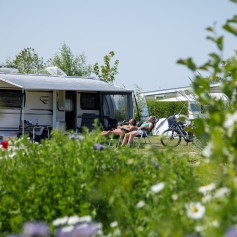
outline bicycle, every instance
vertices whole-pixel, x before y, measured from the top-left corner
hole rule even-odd
[[[187,143],[190,142],[192,142],[194,138],[194,135],[191,133],[186,132],[184,129],[186,126],[186,124],[185,123],[181,121],[177,121],[176,117],[174,116],[172,116],[168,118],[168,121],[170,125],[169,128],[162,133],[161,139],[160,139],[163,146],[171,147],[175,147],[179,145],[181,142],[182,137]]]

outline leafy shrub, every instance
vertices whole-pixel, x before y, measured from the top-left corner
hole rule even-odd
[[[186,102],[162,102],[158,100],[147,100],[148,109],[150,114],[157,117],[162,118],[168,117],[175,114],[179,114],[181,111],[181,114],[186,115],[188,115],[188,103]]]
[[[110,223],[116,221],[119,225],[120,231],[125,236],[142,236],[157,229],[156,225],[159,221],[160,225],[168,226],[167,221],[173,222],[174,216],[181,221],[180,215],[183,209],[182,202],[198,195],[199,178],[193,172],[193,167],[188,164],[186,158],[176,159],[172,151],[165,154],[157,151],[147,150],[147,155],[142,155],[134,149],[115,149],[107,148],[96,150],[93,145],[102,141],[100,136],[87,134],[82,141],[70,139],[66,136],[55,133],[52,139],[44,141],[42,145],[36,144],[25,138],[14,143],[14,147],[8,151],[1,151],[0,170],[0,209],[1,237],[9,233],[19,233],[24,222],[35,220],[51,223],[58,217],[78,215],[80,216],[91,215],[94,219],[103,223],[105,232],[111,232]],[[165,184],[162,196],[152,191],[151,187],[161,182]],[[174,193],[180,200],[176,202],[175,207],[171,197]],[[138,207],[144,202],[145,208]],[[181,211],[176,212],[177,208]]]

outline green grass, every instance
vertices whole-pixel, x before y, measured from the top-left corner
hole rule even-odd
[[[141,142],[140,141],[140,145],[139,149],[143,149],[147,147],[147,146],[151,146],[153,148],[151,149],[155,149],[162,150],[171,149],[179,153],[195,153],[199,154],[202,150],[202,149],[191,142],[187,143],[182,139],[180,144],[177,147],[169,148],[166,147],[161,144],[160,137],[158,136],[150,136],[150,140],[152,144],[151,143],[150,145],[148,140],[146,140],[146,143],[144,139],[143,138]]]

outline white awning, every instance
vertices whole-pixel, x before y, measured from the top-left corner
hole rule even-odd
[[[27,90],[60,90],[73,91],[90,92],[90,91],[118,93],[128,93],[133,91],[129,90],[113,85],[111,85],[101,80],[97,79],[92,79],[77,77],[57,76],[33,75],[25,74],[27,75],[19,74],[0,74],[0,88],[10,89],[17,88],[21,88]]]

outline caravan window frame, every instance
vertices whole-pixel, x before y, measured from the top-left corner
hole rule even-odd
[[[15,90],[3,89],[5,90],[0,90],[0,107],[3,108],[11,108],[20,109],[22,107],[23,95],[21,90]]]
[[[99,110],[100,108],[100,98],[99,93],[81,93],[80,105],[81,109],[86,110]]]

